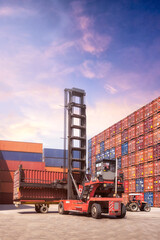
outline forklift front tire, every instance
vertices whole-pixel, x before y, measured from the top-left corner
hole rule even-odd
[[[91,216],[96,219],[100,219],[101,217],[101,205],[96,203],[94,203],[91,208]]]
[[[68,214],[69,212],[68,211],[64,211],[64,207],[63,202],[60,202],[58,206],[58,210],[59,214]]]

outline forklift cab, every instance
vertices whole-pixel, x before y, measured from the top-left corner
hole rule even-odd
[[[115,178],[116,162],[116,160],[107,160],[103,159],[103,160],[96,161],[96,177],[98,178],[102,178],[104,180],[114,180]]]

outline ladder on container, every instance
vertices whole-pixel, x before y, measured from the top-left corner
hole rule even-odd
[[[86,106],[84,103],[84,98],[86,94],[84,90],[74,88],[70,89],[65,89],[65,95],[64,102],[65,100],[64,106],[65,104],[64,125],[64,160],[66,157],[66,140],[67,120],[66,113],[68,110],[68,190],[68,194],[67,198],[69,199],[73,199],[80,198],[80,194],[78,190],[78,186],[79,184],[83,184],[85,182],[86,168]],[[78,168],[75,167],[75,163],[79,163],[79,164]],[[78,158],[77,155],[75,158],[75,152],[79,153],[78,154]]]

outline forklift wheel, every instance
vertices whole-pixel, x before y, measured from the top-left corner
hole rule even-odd
[[[35,211],[38,213],[40,213],[40,206],[39,205],[35,205]]]
[[[121,215],[116,217],[119,218],[124,218],[126,214],[126,208],[124,204],[122,202],[121,204]]]
[[[131,205],[129,206],[131,211],[134,212],[138,211],[138,205],[137,204],[133,202],[134,203],[129,204]]]
[[[40,212],[43,213],[47,213],[48,212],[48,208],[47,205],[43,204],[40,208]]]
[[[68,214],[69,212],[68,211],[64,211],[64,209],[63,202],[60,202],[58,206],[58,210],[59,214]]]
[[[144,207],[144,211],[149,212],[151,211],[151,207],[150,206],[146,204]]]
[[[91,208],[91,215],[93,218],[100,219],[101,217],[101,205],[96,203],[94,203]]]

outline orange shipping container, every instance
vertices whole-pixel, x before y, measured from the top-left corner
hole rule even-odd
[[[115,151],[116,157],[120,157],[121,155],[121,145],[116,147],[116,153]]]
[[[45,167],[45,170],[48,171],[61,172],[65,171],[64,170],[63,168],[59,167]],[[68,169],[66,169],[66,172],[68,172]]]
[[[153,101],[153,113],[158,113],[156,112],[160,111],[160,97],[159,97]]]
[[[129,193],[135,192],[136,191],[136,187],[135,180],[130,180],[129,183]]]
[[[130,155],[129,153],[128,160],[128,165],[130,166],[135,165],[135,161],[136,157],[135,153],[131,153]]]
[[[153,182],[153,177],[147,177],[149,178],[144,178],[144,192],[151,191],[153,191],[153,184],[154,180]]]
[[[129,192],[129,181],[124,181],[124,192],[127,193]]]
[[[140,108],[140,109],[136,111],[136,123],[137,123],[143,120],[144,118],[144,107]]]
[[[128,168],[124,168],[123,170],[123,174],[124,180],[128,179]]]
[[[156,129],[160,127],[160,113],[157,113],[157,114],[153,116],[153,129]]]
[[[110,148],[111,148],[115,147],[116,143],[116,139],[114,135],[113,137],[110,138]]]
[[[96,144],[96,137],[95,135],[92,139],[92,146],[95,146]]]
[[[130,153],[135,152],[136,144],[136,140],[134,139],[128,142],[128,153]]]
[[[122,122],[122,132],[123,130],[128,128],[128,117],[127,117],[123,119]]]
[[[160,175],[160,160],[157,161],[156,160],[153,164],[153,166],[154,170],[153,168],[154,174],[154,176]]]
[[[145,106],[144,115],[144,117],[147,118],[151,116],[152,116],[153,112],[153,103],[152,102],[150,103]]]
[[[136,152],[136,164],[139,164],[144,162],[144,150],[143,150]]]
[[[105,132],[104,131],[102,132],[101,133],[97,135],[97,143],[99,143],[103,141],[104,141],[104,134]]]
[[[96,155],[100,153],[100,144],[97,144],[96,147]]]
[[[0,150],[6,151],[10,151],[25,152],[39,153],[43,153],[43,145],[40,143],[36,143],[24,142],[8,141],[0,140]]]
[[[122,124],[120,120],[116,125],[116,134],[122,133],[121,132],[122,128]]]
[[[110,139],[106,139],[108,140],[105,140],[105,150],[111,149],[110,148]]]
[[[105,130],[104,133],[105,140],[109,138],[110,138],[110,132],[109,128]]]
[[[129,196],[128,193],[123,193],[122,196],[123,202],[125,206],[127,204],[129,200]]]
[[[126,156],[122,156],[121,162],[122,164],[122,168],[128,167],[128,155],[124,155]]]
[[[121,133],[120,133],[115,136],[116,140],[116,146],[119,146],[121,143]]]
[[[145,163],[144,166],[144,177],[148,177],[153,176],[153,162],[149,162],[151,163]]]
[[[144,143],[145,147],[148,147],[153,145],[153,133],[152,132],[150,133],[146,135],[145,135],[144,139]]]
[[[157,130],[153,132],[153,144],[155,145],[159,143],[160,143],[160,129],[157,129]]]
[[[136,175],[136,167],[134,166],[130,167],[128,169],[128,179],[134,179]]]
[[[136,116],[135,112],[133,113],[132,114],[128,116],[128,127],[130,127],[135,124],[135,114]]]
[[[151,147],[144,150],[144,161],[147,162],[148,161],[152,161],[153,159],[153,147]]]
[[[115,124],[109,128],[110,130],[110,137],[114,136],[116,132],[116,125]]]
[[[154,207],[160,207],[160,192],[154,192]]]
[[[13,191],[13,182],[0,182],[0,192],[7,193],[12,193]]]
[[[141,122],[137,124],[136,127],[136,137],[137,137],[144,134],[144,122]]]
[[[132,127],[128,129],[128,140],[134,139],[136,135],[135,132],[135,126],[132,126]]]

